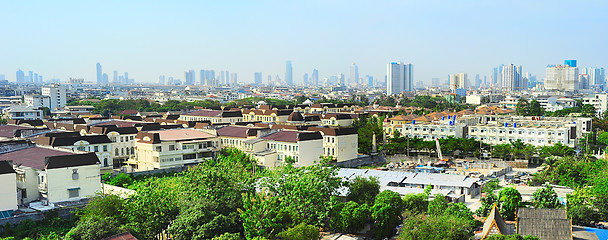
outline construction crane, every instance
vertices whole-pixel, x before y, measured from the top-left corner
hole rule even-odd
[[[438,138],[435,139],[436,144],[437,152],[439,160],[440,161],[444,160],[443,159],[442,153],[441,151],[440,144]]]

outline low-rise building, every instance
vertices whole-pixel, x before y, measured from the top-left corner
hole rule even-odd
[[[353,123],[353,119],[351,115],[350,114],[334,113],[327,113],[323,115],[322,119],[322,123],[327,126],[351,126]]]
[[[207,159],[215,157],[220,145],[218,138],[210,134],[194,129],[167,129],[169,130],[149,131],[145,131],[139,132],[135,138],[136,142],[136,158],[125,162],[138,170],[148,170],[187,166],[197,164]]]
[[[288,157],[294,160],[294,166],[310,166],[319,162],[322,155],[323,157],[323,137],[320,132],[282,130],[261,137],[260,139],[265,140],[266,144],[266,150],[273,154],[268,154],[263,157],[263,160],[258,157],[258,161],[266,163],[263,165],[271,167],[283,165]]]
[[[56,149],[37,146],[0,154],[0,160],[10,162],[15,170],[16,174],[17,196],[18,205],[25,205],[35,201],[41,201],[44,203],[52,203],[68,201],[76,201],[84,198],[91,197],[101,190],[100,164],[96,154],[77,151],[72,151],[65,149]]]
[[[290,109],[270,110],[272,109],[243,109],[243,121],[247,122],[256,121],[266,122],[273,123],[278,123],[287,122],[289,115],[294,111]]]
[[[188,121],[209,121],[213,123],[231,123],[231,124],[243,121],[243,116],[241,111],[230,111],[220,110],[204,109],[199,110],[191,112],[180,115],[179,120]]]
[[[136,127],[118,127],[115,125],[95,125],[90,128],[87,134],[92,136],[95,135],[105,135],[109,138],[112,143],[112,150],[111,152],[113,160],[113,165],[116,167],[121,166],[123,162],[135,156],[135,137],[139,131],[138,131]]]
[[[318,127],[310,127],[307,131],[317,131],[321,133],[323,137],[323,156],[330,157],[334,159],[338,162],[348,161],[354,159],[358,157],[358,133],[356,128],[349,127],[347,128],[340,128]]]
[[[82,136],[76,132],[51,132],[37,138],[36,143],[43,146],[49,146],[53,148],[61,148],[95,153],[101,162],[102,171],[107,171],[113,169],[112,143],[108,136],[104,135],[92,135]]]
[[[16,173],[13,168],[11,164],[7,161],[0,161],[0,184],[0,202],[0,212],[7,211],[16,210],[18,207],[17,198],[18,200],[17,193]],[[1,215],[0,218],[4,218]]]
[[[4,109],[4,114],[7,119],[12,119],[33,120],[39,120],[43,119],[43,111],[40,109],[36,107],[30,106],[14,105]]]

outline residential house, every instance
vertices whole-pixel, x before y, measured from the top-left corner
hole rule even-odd
[[[232,124],[243,121],[243,115],[241,111],[212,110],[213,109],[201,109],[201,110],[185,113],[179,116],[179,120],[188,121],[209,121],[213,123],[230,123]]]
[[[0,182],[2,183],[0,186],[0,213],[7,211],[15,210],[18,208],[17,197],[17,192],[16,173],[13,168],[11,163],[7,161],[0,161]],[[0,220],[4,216],[0,215]]]
[[[60,133],[47,133],[44,135],[37,138],[36,143],[42,146],[49,146],[55,148],[61,148],[95,153],[101,162],[102,171],[110,171],[113,167],[112,142],[106,135],[92,135],[82,136],[76,132],[62,132]]]
[[[321,133],[323,137],[323,156],[331,157],[338,162],[340,162],[354,159],[358,157],[358,132],[356,128],[348,127],[333,128],[327,127],[310,127],[307,131],[317,131]]]

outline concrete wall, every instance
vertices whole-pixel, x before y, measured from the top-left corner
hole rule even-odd
[[[323,154],[323,142],[322,138],[317,140],[300,141],[297,143],[299,150],[298,154],[299,156],[299,162],[296,166],[310,166],[320,162],[320,158]]]
[[[9,210],[17,210],[17,196],[16,173],[8,173],[6,174],[0,174],[0,211]]]
[[[48,198],[49,202],[57,202],[78,200],[85,197],[91,197],[101,190],[101,184],[100,169],[99,165],[88,165],[86,166],[70,167],[66,168],[50,169],[46,170],[46,179],[48,186]],[[75,198],[70,198],[68,189],[74,189],[79,187],[79,196]],[[78,178],[73,180],[73,170],[77,170],[78,174]]]

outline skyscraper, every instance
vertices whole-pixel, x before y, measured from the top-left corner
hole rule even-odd
[[[481,83],[481,79],[479,74],[476,74],[475,78],[475,82],[474,87],[476,88],[480,88],[482,84]]]
[[[100,62],[96,63],[96,70],[97,80],[97,84],[101,84],[103,80],[102,75],[102,68],[100,63],[98,63]]]
[[[262,83],[262,73],[260,72],[255,72],[254,75],[254,84],[257,85],[261,85]]]
[[[576,90],[580,87],[579,80],[579,69],[576,67],[557,65],[551,65],[546,68],[545,89],[549,90],[572,91]]]
[[[185,72],[185,85],[194,85],[195,79],[195,74],[194,70],[190,70]]]
[[[231,82],[230,84],[234,86],[236,86],[238,82],[237,75],[237,73],[232,73],[231,76]]]
[[[498,87],[502,86],[502,73],[504,65],[505,64],[501,64],[501,65],[493,69],[492,76],[491,75],[492,80],[491,85],[494,87]]]
[[[286,61],[286,65],[285,80],[286,84],[290,86],[293,85],[293,74],[292,65],[291,61]]]
[[[319,83],[319,74],[317,69],[313,69],[312,76],[312,85],[317,86]]]
[[[102,78],[102,82],[103,84],[107,84],[108,82],[108,74],[104,73],[103,72]]]
[[[412,91],[413,73],[413,68],[412,64],[407,64],[399,62],[390,62],[387,66],[387,94],[390,95],[398,94],[404,91]]]
[[[527,84],[524,80],[522,76],[522,66],[516,66],[513,64],[508,64],[503,67],[501,76],[502,82],[502,89],[503,89],[509,92],[514,91],[521,91],[527,89]]]
[[[601,68],[590,67],[586,68],[581,68],[580,70],[580,74],[586,74],[588,75],[589,87],[592,88],[600,90],[604,89],[605,83],[606,85],[605,78],[605,72],[604,68]]]
[[[352,86],[357,85],[359,80],[359,76],[358,67],[355,63],[352,63],[350,71],[350,83],[348,83]]]
[[[165,77],[164,75],[160,75],[159,77],[158,84],[161,85],[165,85]]]
[[[309,77],[308,73],[305,73],[303,77],[303,82],[301,82],[305,85],[309,85]]]
[[[345,78],[343,73],[340,73],[338,76],[338,81],[340,85],[344,89],[346,88],[345,83]]]
[[[19,69],[16,73],[16,81],[17,83],[21,83],[25,82],[25,78],[24,73],[23,71]]]
[[[118,81],[118,73],[115,69],[113,72],[113,83],[117,83]]]
[[[28,78],[27,82],[32,83],[33,81],[33,73],[32,71],[28,71],[28,76],[27,80]]]
[[[468,87],[468,83],[467,85],[468,79],[467,74],[465,73],[457,73],[459,74],[454,74],[450,75],[449,83],[450,87],[451,90],[462,89],[467,89]]]
[[[369,88],[373,88],[374,86],[374,80],[372,76],[366,75],[367,83],[367,84]]]

